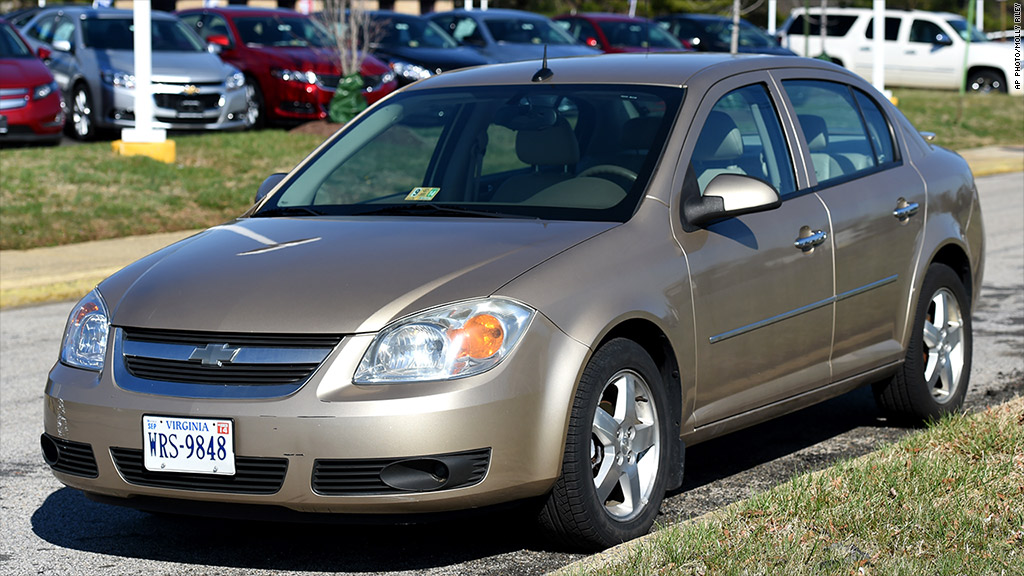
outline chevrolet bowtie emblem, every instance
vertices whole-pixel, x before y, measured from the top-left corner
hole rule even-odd
[[[240,348],[230,348],[226,344],[208,344],[205,346],[195,348],[189,358],[190,361],[195,360],[199,360],[203,366],[222,366],[224,362],[230,363],[240,351]]]
[[[189,84],[190,85],[185,85],[183,89],[183,93],[190,96],[198,94],[200,91],[199,87]]]

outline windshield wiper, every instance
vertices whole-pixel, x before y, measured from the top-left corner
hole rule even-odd
[[[418,215],[499,218],[521,218],[536,219],[535,217],[504,213],[497,211],[483,210],[454,205],[442,205],[422,203],[391,205],[353,214],[359,216],[382,215]]]
[[[321,216],[325,214],[310,207],[297,206],[292,207],[277,207],[257,212],[254,216],[259,217],[297,216]]]

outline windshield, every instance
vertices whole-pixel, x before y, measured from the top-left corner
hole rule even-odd
[[[959,19],[952,19],[947,21],[950,25],[965,41],[969,38],[972,43],[981,42],[987,42],[988,38],[974,26],[970,26],[965,20]]]
[[[682,50],[683,46],[680,42],[665,31],[662,27],[641,22],[617,21],[604,21],[599,25],[612,46],[621,47],[664,48]]]
[[[258,210],[255,216],[295,215],[386,215],[543,218],[566,220],[625,221],[632,215],[646,186],[683,95],[679,88],[623,86],[542,86],[533,85],[408,91],[400,93],[347,128]]]
[[[489,18],[485,20],[485,25],[496,42],[524,44],[577,44],[576,40],[565,31],[545,20],[537,19],[511,18]]]
[[[436,24],[428,20],[388,18],[376,18],[373,23],[381,29],[380,45],[388,47],[431,48],[454,48],[458,46],[457,42]]]
[[[85,46],[99,50],[134,50],[134,24],[132,18],[105,18],[87,18],[82,21],[83,42]],[[152,52],[205,52],[206,48],[202,41],[182,23],[177,20],[154,19],[151,24],[152,36]]]
[[[34,56],[26,45],[8,24],[4,23],[0,25],[0,58],[30,58]]]
[[[240,17],[235,19],[235,24],[243,43],[252,46],[287,47],[305,47],[330,48],[334,47],[326,30],[313,20],[297,16],[275,16],[273,17]]]

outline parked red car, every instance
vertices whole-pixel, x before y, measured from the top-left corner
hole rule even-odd
[[[291,10],[255,8],[241,6],[184,10],[175,13],[210,44],[219,47],[221,58],[244,72],[250,101],[249,124],[258,126],[264,122],[293,123],[327,118],[329,104],[342,75],[336,50],[325,29],[311,17]],[[359,71],[365,85],[363,92],[368,103],[372,104],[398,87],[394,74],[386,64],[368,54]]]
[[[651,20],[619,14],[605,13],[581,13],[561,15],[552,19],[583,44],[602,50],[606,53],[643,52],[690,51],[681,42]]]
[[[60,141],[65,118],[59,89],[50,72],[40,59],[33,53],[26,42],[6,20],[0,18],[0,143],[11,142],[40,141],[55,144]]]

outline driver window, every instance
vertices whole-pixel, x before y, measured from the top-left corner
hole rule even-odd
[[[706,119],[693,152],[691,163],[702,195],[712,179],[721,174],[735,174],[751,176],[769,184],[777,190],[781,196],[793,193],[796,188],[790,153],[785,141],[779,119],[766,87],[760,83],[735,90],[725,95],[717,102]]]

